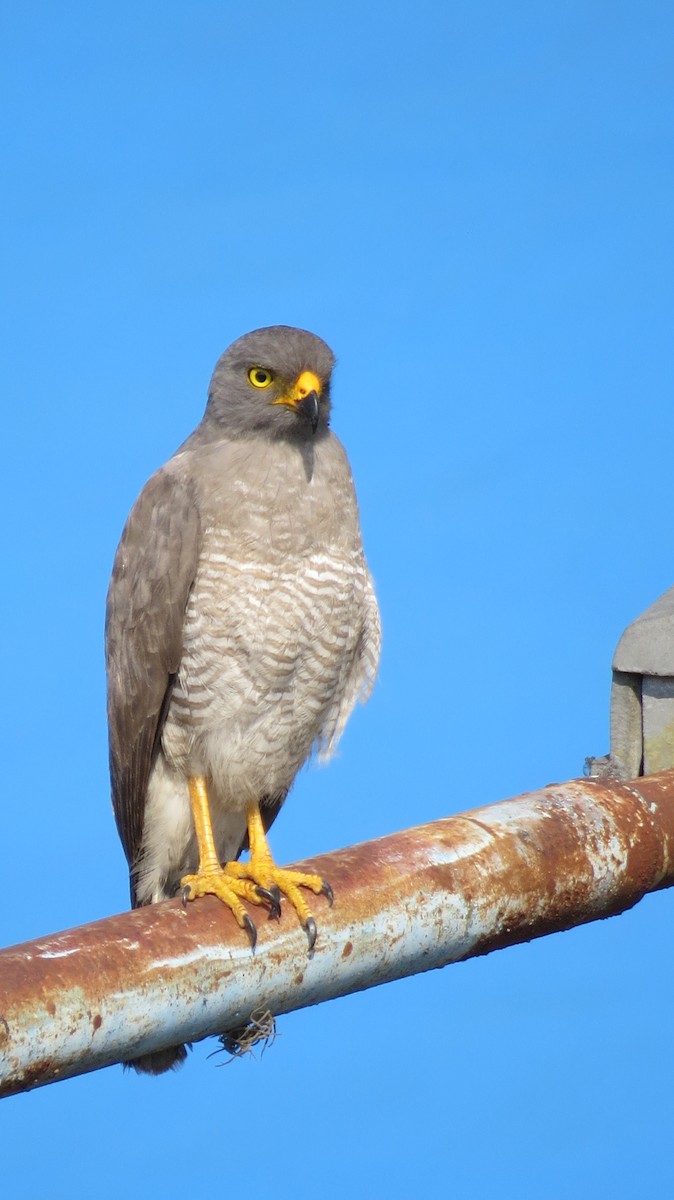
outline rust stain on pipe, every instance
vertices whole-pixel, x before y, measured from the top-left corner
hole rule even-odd
[[[151,906],[0,952],[0,1096],[21,1091],[186,1040],[194,1040],[238,1026],[263,1005],[277,1014],[624,911],[649,891],[674,884],[674,771],[623,783],[607,780],[575,780],[301,863],[330,880],[335,894],[335,907],[316,901],[319,940],[311,959],[293,913],[284,912],[279,922],[267,922],[260,910],[250,910],[260,930],[255,955],[226,907],[209,896],[183,908],[179,900]]]

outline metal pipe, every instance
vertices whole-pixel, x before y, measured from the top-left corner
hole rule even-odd
[[[320,934],[312,957],[294,914],[286,909],[279,922],[261,920],[262,910],[250,909],[259,934],[255,953],[223,904],[209,897],[184,906],[176,899],[0,951],[0,1095],[12,1094],[173,1045],[240,1027],[256,1012],[267,1009],[276,1015],[623,911],[654,889],[674,885],[674,770],[624,783],[608,779],[575,780],[313,859],[302,867],[319,872],[334,887],[334,908],[317,898],[314,909]]]

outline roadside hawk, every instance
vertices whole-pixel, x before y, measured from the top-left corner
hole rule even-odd
[[[318,876],[281,869],[274,863],[266,838],[298,771],[315,747],[324,758],[330,755],[357,700],[367,698],[377,672],[381,625],[372,581],[363,554],[356,498],[346,452],[329,427],[332,351],[319,337],[300,329],[276,325],[251,332],[234,342],[216,364],[203,420],[174,456],[149,480],[130,513],[115,557],[107,603],[106,640],[111,781],[115,818],[129,865],[132,905],[154,903],[182,892],[185,901],[210,893],[220,897],[255,944],[256,928],[243,902],[266,905],[273,916],[279,916],[281,893],[295,910],[313,948],[317,928],[306,898],[307,891],[333,898],[329,885]],[[186,1055],[183,1046],[136,1059],[136,1069],[157,1073],[179,1065]],[[243,849],[250,848],[250,861],[238,862]]]

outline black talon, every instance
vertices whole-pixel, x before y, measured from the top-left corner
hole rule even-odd
[[[334,895],[333,890],[328,881],[322,880],[322,886],[321,890],[322,894],[326,897],[329,904],[332,908],[334,900]]]
[[[190,885],[186,885],[182,890],[181,894],[183,907],[187,907],[187,904],[190,898],[191,893],[191,889]]]
[[[309,946],[309,953],[312,954],[317,938],[317,930],[316,923],[313,917],[309,917],[304,926],[305,931],[307,935]]]
[[[280,905],[281,895],[280,890],[274,886],[270,890],[257,885],[256,890],[259,897],[269,905],[269,919],[276,919],[280,918],[281,912],[281,903]]]
[[[245,913],[244,916],[244,927],[251,943],[251,948],[254,952],[257,939],[257,930],[255,925],[249,914]]]

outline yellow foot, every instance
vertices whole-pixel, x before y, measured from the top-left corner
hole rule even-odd
[[[208,894],[218,897],[232,912],[239,926],[247,932],[252,947],[255,947],[257,936],[256,926],[242,904],[242,900],[255,904],[269,903],[270,915],[279,915],[280,909],[276,895],[256,886],[254,882],[245,879],[233,878],[223,867],[219,866],[207,869],[201,869],[195,874],[188,874],[181,879],[183,903]]]
[[[324,895],[332,906],[333,894],[330,885],[319,876],[278,867],[268,854],[253,857],[247,862],[228,862],[224,869],[234,885],[248,883],[260,897],[268,902],[272,899],[270,917],[280,917],[280,895],[284,894],[296,912],[308,938],[310,952],[315,945],[317,934],[316,922],[300,888],[308,889],[317,895]]]
[[[300,889],[305,887],[317,894],[324,894],[332,905],[332,889],[319,876],[276,867],[271,855],[259,804],[251,801],[245,810],[250,856],[249,863],[229,862],[223,868],[219,863],[212,825],[206,776],[189,776],[188,783],[199,861],[197,873],[182,877],[183,902],[208,894],[215,895],[229,907],[241,928],[246,930],[254,948],[256,940],[256,928],[241,900],[256,904],[268,904],[271,917],[280,917],[280,900],[282,891],[296,911],[309,940],[309,950],[313,950],[317,934],[315,921]]]

